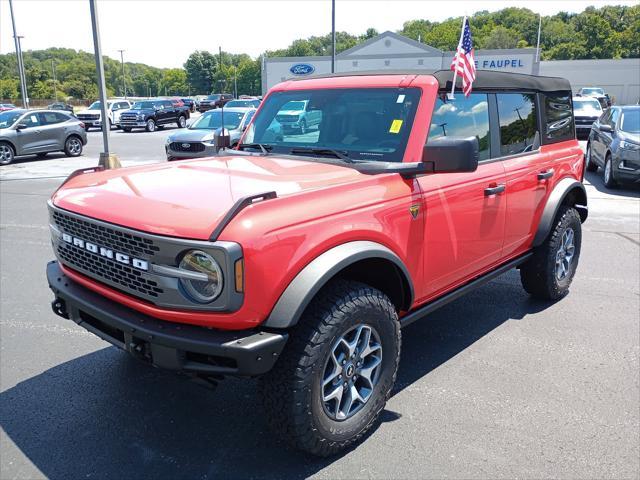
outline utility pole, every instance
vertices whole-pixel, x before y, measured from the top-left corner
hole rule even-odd
[[[238,98],[237,85],[237,66],[234,65],[234,98]]]
[[[123,57],[123,53],[125,50],[120,49],[122,50],[118,50],[120,53],[121,57],[122,77],[123,90],[124,98],[127,99],[126,85],[125,76],[125,71]]]
[[[55,101],[57,102],[58,99],[57,94],[57,84],[55,66],[55,60],[51,58],[52,72],[54,88],[54,93]]]
[[[222,85],[222,63],[223,65],[222,56],[222,50],[220,45],[219,47],[219,63],[218,70],[220,78],[219,80],[219,84]],[[224,93],[222,91],[222,89],[220,93]]]
[[[101,49],[98,14],[97,0],[89,0],[93,37],[97,79],[101,109],[102,126],[103,148],[104,151],[100,153],[99,165],[107,169],[122,167],[116,155],[111,153],[109,148],[110,132],[107,110],[107,103],[106,88],[104,74],[104,67]]]
[[[336,51],[336,43],[335,20],[335,0],[331,0],[332,2],[332,49],[331,68],[331,72],[335,74]]]
[[[18,68],[21,87],[21,91],[23,106],[25,109],[29,109],[29,102],[26,84],[26,79],[24,71],[24,67],[20,39],[24,37],[17,36],[16,29],[15,18],[13,8],[13,1],[9,0],[10,12],[12,22],[13,32]]]

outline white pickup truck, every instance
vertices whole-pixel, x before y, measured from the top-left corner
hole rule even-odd
[[[86,109],[81,111],[76,114],[77,118],[83,122],[87,131],[92,128],[102,129],[101,106],[101,101],[95,101]],[[107,113],[110,127],[114,126],[119,127],[121,111],[122,112],[129,109],[133,105],[127,100],[107,100]]]

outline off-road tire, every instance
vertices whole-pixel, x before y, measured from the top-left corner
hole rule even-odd
[[[585,158],[586,166],[586,170],[590,172],[595,172],[598,170],[598,166],[593,160],[592,155],[592,151],[590,143],[588,143],[586,149]]]
[[[520,274],[523,287],[533,297],[546,300],[558,300],[567,294],[571,283],[576,271],[581,251],[581,221],[578,211],[570,206],[562,206],[557,215],[552,230],[543,244],[535,248],[533,255],[520,269]],[[571,227],[574,233],[574,256],[570,264],[568,274],[563,279],[559,280],[556,275],[556,255],[560,249],[564,232]]]
[[[605,165],[603,171],[603,181],[605,186],[609,189],[613,189],[617,187],[617,183],[614,177],[613,169],[613,165],[612,161],[611,154],[608,153],[605,159]]]
[[[318,456],[329,456],[354,445],[378,422],[395,382],[400,356],[401,335],[396,311],[390,299],[380,291],[358,282],[337,280],[325,287],[311,303],[294,329],[280,359],[272,370],[261,378],[259,383],[269,425],[293,447]],[[335,343],[345,332],[359,324],[369,325],[376,329],[382,346],[382,364],[378,379],[370,398],[353,416],[341,421],[333,420],[323,409],[320,386],[327,359]]]

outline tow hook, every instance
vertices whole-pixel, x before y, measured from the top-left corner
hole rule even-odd
[[[66,304],[65,301],[59,298],[56,298],[56,299],[52,301],[51,306],[54,313],[66,319],[70,318],[66,308]]]

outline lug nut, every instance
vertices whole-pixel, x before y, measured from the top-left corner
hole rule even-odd
[[[343,388],[347,388],[348,384],[347,382],[344,382],[343,386],[345,387]]]

